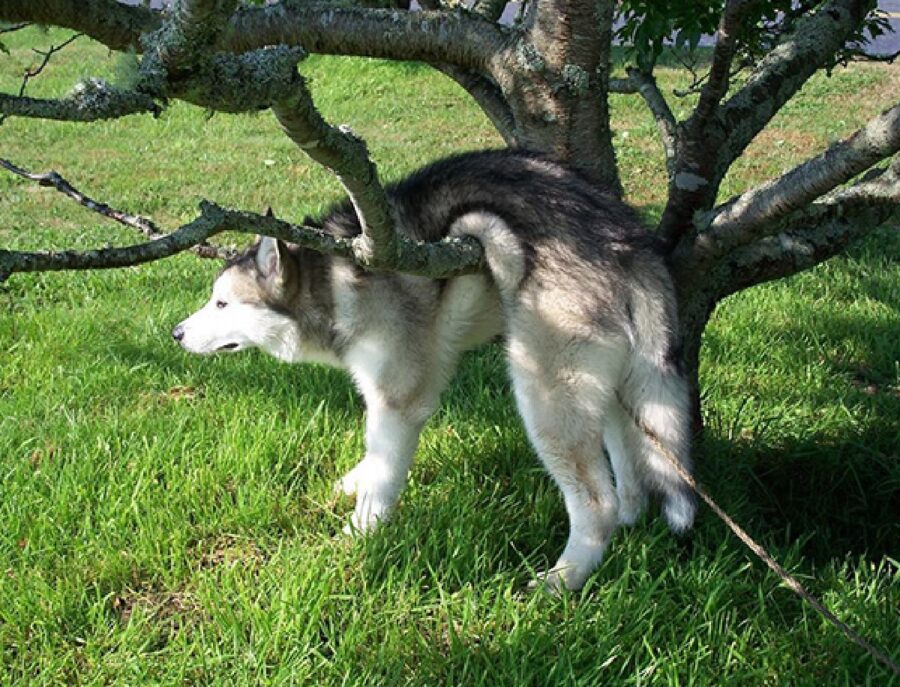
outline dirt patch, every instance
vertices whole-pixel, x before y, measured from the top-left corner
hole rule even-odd
[[[157,405],[167,405],[171,403],[186,402],[190,402],[204,397],[204,390],[200,388],[188,386],[175,386],[165,390],[155,390],[142,392],[139,396],[139,402],[142,407]]]
[[[195,547],[196,557],[199,563],[199,568],[206,570],[225,567],[227,568],[242,567],[256,568],[266,561],[267,557],[259,546],[249,538],[226,534],[207,541],[201,540]]]
[[[154,622],[174,622],[176,618],[183,618],[200,615],[202,607],[192,594],[186,591],[169,591],[135,590],[128,589],[113,597],[111,604],[114,612],[124,624],[129,623],[131,618],[136,611],[140,611]]]

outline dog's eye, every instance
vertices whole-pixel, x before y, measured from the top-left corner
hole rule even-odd
[[[217,300],[215,304],[217,308],[221,309],[226,307],[228,305],[227,302],[221,300]]]

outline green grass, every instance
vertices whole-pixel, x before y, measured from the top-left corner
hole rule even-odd
[[[653,514],[615,537],[607,557],[582,594],[559,600],[524,593],[525,582],[559,552],[565,537],[565,516],[557,491],[538,467],[515,412],[497,346],[469,356],[426,433],[396,520],[366,541],[338,536],[349,506],[333,499],[329,485],[362,454],[361,405],[345,375],[321,367],[283,365],[256,353],[202,360],[183,353],[167,337],[171,327],[205,300],[216,265],[183,255],[156,265],[101,273],[17,275],[0,292],[0,684],[307,684],[311,685],[890,684],[890,676],[792,595],[705,509],[691,537],[676,541]],[[719,502],[848,622],[891,653],[900,645],[900,461],[900,282],[898,233],[887,229],[841,258],[787,281],[756,288],[722,304],[707,332],[703,370],[708,436],[697,450],[698,474]],[[158,122],[144,116],[86,126],[9,120],[0,130],[0,154],[37,171],[55,167],[88,194],[172,226],[193,216],[199,198],[299,218],[336,198],[336,184],[293,148],[268,115],[206,118],[202,112],[176,103]],[[304,67],[326,114],[366,137],[386,179],[450,152],[500,144],[487,122],[451,83],[422,67],[363,61],[312,59]],[[776,174],[887,106],[900,78],[890,67],[856,66],[816,80],[773,123],[726,182],[726,194]],[[0,178],[0,246],[81,247],[135,239],[51,191],[3,174]],[[613,100],[620,158],[630,198],[652,216],[658,213],[665,189],[652,121],[635,98]],[[114,71],[104,49],[83,42],[57,58],[29,91],[36,96],[62,92],[81,75]],[[9,92],[32,57],[14,34],[11,57],[0,57],[0,88]],[[667,90],[686,76],[668,69],[660,77]]]

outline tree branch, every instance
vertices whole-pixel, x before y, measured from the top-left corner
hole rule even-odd
[[[335,173],[347,191],[360,222],[362,233],[358,241],[364,264],[371,267],[389,266],[397,260],[399,247],[392,210],[379,180],[375,166],[370,159],[364,142],[346,128],[338,129],[329,125],[317,111],[302,78],[297,74],[292,94],[274,103],[271,108],[288,137],[316,161]]]
[[[82,122],[86,122],[116,118],[139,113],[148,113],[158,116],[161,111],[160,106],[149,95],[130,90],[123,90],[109,84],[102,80],[91,78],[76,85],[68,97],[61,99],[37,99],[0,93],[0,115]]]
[[[737,47],[737,34],[746,12],[752,4],[752,0],[727,0],[717,31],[710,70],[706,81],[700,93],[698,103],[687,125],[689,130],[694,129],[700,133],[709,119],[715,113],[721,100],[727,92],[730,83],[731,67]]]
[[[158,28],[160,21],[160,13],[139,5],[129,6],[113,0],[4,0],[0,5],[0,19],[12,22],[27,22],[68,28],[84,33],[114,50],[125,50],[129,48],[139,48],[138,42],[141,33]]]
[[[643,72],[635,68],[628,68],[629,81],[644,100],[653,115],[658,127],[666,158],[666,168],[670,177],[674,174],[679,142],[679,137],[676,119],[660,90],[652,73]]]
[[[771,227],[779,220],[868,169],[873,165],[900,150],[900,103],[874,118],[851,136],[831,146],[822,154],[796,167],[779,178],[734,198],[713,212],[695,240],[696,250],[718,257],[738,245],[746,244]]]
[[[0,158],[0,166],[21,177],[35,182],[44,187],[51,187],[85,207],[106,217],[138,231],[149,239],[157,239],[166,236],[151,219],[114,209],[105,203],[94,200],[81,192],[55,171],[44,173],[32,173],[14,164],[8,160]],[[199,257],[208,258],[229,259],[235,255],[235,248],[214,246],[205,242],[201,242],[192,248]]]
[[[491,67],[509,48],[509,37],[500,27],[475,15],[461,12],[427,11],[413,12],[345,7],[322,6],[315,3],[285,4],[257,7],[242,7],[231,17],[227,29],[216,46],[220,49],[237,52],[273,44],[299,45],[310,53],[353,55],[451,64],[476,71],[490,73]]]
[[[518,145],[515,117],[509,104],[498,85],[488,77],[453,65],[445,64],[439,64],[434,67],[454,80],[475,100],[509,146]]]
[[[472,13],[437,11],[408,12],[399,10],[336,6],[325,2],[283,2],[272,5],[239,7],[229,18],[213,47],[219,51],[239,53],[279,44],[302,47],[309,53],[364,56],[451,64],[478,71],[487,71],[509,47],[511,39],[501,27]],[[127,6],[113,0],[5,0],[0,5],[0,20],[33,22],[81,31],[115,50],[142,49],[140,35],[160,28],[164,17],[160,12],[137,6]],[[214,16],[221,17],[219,6]]]
[[[886,192],[873,197],[869,194],[852,192],[845,197],[814,203],[807,209],[799,212],[783,225],[784,229],[775,235],[766,237],[729,253],[722,259],[727,266],[728,279],[722,281],[721,298],[750,286],[789,276],[814,266],[842,252],[848,245],[895,218],[900,207],[900,183],[893,181],[893,193]]]
[[[291,224],[270,216],[232,210],[204,201],[201,205],[201,215],[173,232],[146,243],[123,247],[84,251],[64,251],[32,252],[0,250],[0,282],[5,281],[12,273],[117,268],[141,264],[165,258],[189,249],[224,231],[270,236],[323,253],[357,261],[356,241],[331,235],[321,229]],[[436,243],[415,242],[405,238],[400,241],[403,246],[398,263],[391,269],[432,278],[443,278],[482,271],[484,267],[481,246],[474,238],[448,238]]]
[[[31,79],[41,74],[49,63],[53,55],[61,51],[85,34],[80,33],[75,33],[62,43],[58,45],[52,46],[46,51],[34,50],[43,57],[42,61],[35,67],[30,67],[25,70],[20,88],[19,87],[18,98],[24,97],[25,91]],[[12,31],[29,25],[25,22],[5,31]],[[0,111],[0,125],[4,122],[8,115]],[[0,44],[0,48],[4,47]]]

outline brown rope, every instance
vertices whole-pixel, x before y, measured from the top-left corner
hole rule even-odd
[[[644,433],[654,446],[671,464],[679,475],[700,497],[747,547],[752,551],[796,594],[808,603],[830,623],[836,627],[848,638],[897,675],[900,675],[900,666],[893,659],[873,645],[849,626],[838,618],[814,596],[804,588],[798,580],[788,572],[758,543],[730,517],[724,511],[682,465],[672,452],[667,449],[654,431],[639,418],[617,393],[619,403],[638,428]]]

